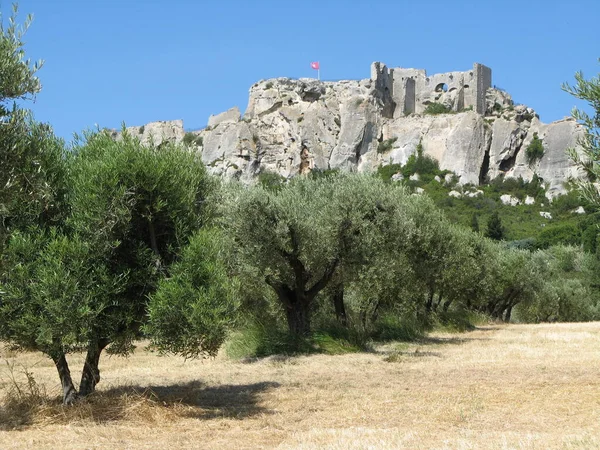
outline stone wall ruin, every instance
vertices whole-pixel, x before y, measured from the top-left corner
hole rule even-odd
[[[491,69],[483,64],[475,63],[471,71],[442,73],[428,76],[424,69],[397,68],[388,68],[380,62],[374,62],[371,67],[371,80],[375,82],[376,89],[380,91],[383,104],[384,116],[391,118],[399,118],[414,113],[423,113],[430,103],[442,103],[455,112],[471,109],[484,116],[486,109],[486,91],[492,87],[491,81]]]

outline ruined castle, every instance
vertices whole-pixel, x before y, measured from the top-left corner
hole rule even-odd
[[[479,114],[485,114],[486,108],[486,92],[491,86],[491,68],[475,62],[471,71],[442,73],[428,76],[424,69],[395,68],[388,68],[380,62],[374,62],[371,66],[371,78],[375,83],[376,88],[382,95],[384,117],[390,118],[399,118],[412,113],[422,113],[429,103],[445,103],[456,112],[471,108]]]
[[[477,184],[500,176],[522,178],[527,181],[536,176],[547,182],[549,197],[564,192],[564,180],[583,176],[566,154],[566,148],[577,148],[582,131],[580,125],[570,118],[548,124],[542,123],[533,109],[523,105],[515,105],[508,93],[492,87],[491,69],[476,62],[471,70],[428,75],[423,69],[389,68],[378,61],[371,65],[371,78],[361,80],[321,81],[309,78],[296,79],[278,78],[258,81],[251,86],[247,108],[243,116],[237,107],[210,117],[206,128],[188,133],[193,137],[193,144],[210,172],[251,182],[261,172],[274,172],[286,177],[314,170],[342,170],[373,172],[381,166],[406,163],[419,147],[429,156],[437,160],[441,169],[453,172],[462,184]],[[129,128],[130,132],[144,141],[183,140],[186,134],[181,120]],[[544,155],[534,162],[528,160],[526,150],[534,138],[542,140]],[[427,106],[434,103],[442,103],[452,113],[428,114]]]

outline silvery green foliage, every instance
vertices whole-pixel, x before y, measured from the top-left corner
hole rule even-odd
[[[62,201],[62,181],[63,173],[62,160],[64,143],[55,137],[48,125],[36,123],[29,112],[17,106],[15,100],[31,99],[42,88],[36,73],[42,65],[42,60],[33,64],[25,58],[23,38],[33,18],[29,15],[22,26],[17,23],[17,6],[13,5],[12,13],[6,23],[0,14],[0,253],[7,237],[13,231],[31,226],[39,226],[44,227],[54,225],[60,220]]]
[[[600,205],[600,194],[598,182],[600,178],[600,76],[593,77],[589,79],[585,79],[582,71],[575,74],[575,86],[564,83],[562,87],[564,90],[577,98],[587,102],[592,110],[590,114],[578,108],[574,108],[571,115],[582,124],[584,128],[584,135],[579,139],[578,143],[583,150],[583,154],[579,154],[575,149],[570,149],[569,154],[573,161],[583,168],[591,178],[590,182],[577,182],[585,198],[592,203],[596,205]]]
[[[373,177],[347,174],[315,178],[299,177],[276,189],[271,189],[258,186],[251,189],[232,189],[229,199],[225,205],[225,227],[232,234],[241,272],[258,284],[267,283],[277,292],[290,292],[289,296],[277,294],[282,306],[287,310],[296,308],[298,300],[308,311],[313,305],[314,297],[320,292],[337,276],[350,277],[366,265],[373,264],[377,259],[377,255],[391,235],[402,234],[395,221],[399,206],[407,193],[401,188],[391,188]]]
[[[71,210],[66,226],[88,242],[115,276],[126,276],[127,283],[121,295],[113,298],[113,307],[106,310],[102,320],[106,323],[101,328],[105,338],[113,342],[109,350],[119,353],[130,351],[132,340],[139,336],[147,314],[147,297],[155,291],[161,278],[169,274],[169,268],[193,234],[208,222],[207,198],[216,187],[197,155],[175,145],[157,146],[143,146],[138,138],[124,133],[122,140],[116,141],[105,131],[88,135],[83,143],[75,149],[69,164],[69,201]]]
[[[203,229],[192,236],[189,243],[182,251],[181,257],[170,269],[170,276],[161,280],[155,293],[151,295],[148,307],[148,322],[145,328],[146,333],[150,336],[153,344],[161,352],[178,354],[188,357],[196,357],[202,355],[214,356],[225,338],[228,330],[233,323],[237,301],[237,280],[229,275],[226,264],[228,247],[225,243],[225,236],[216,229]]]
[[[32,21],[33,17],[28,15],[23,25],[19,25],[16,20],[18,9],[15,3],[6,26],[0,14],[0,104],[0,115],[4,120],[9,111],[6,106],[6,102],[16,99],[23,99],[36,94],[41,90],[41,83],[35,74],[43,66],[43,61],[38,61],[32,64],[30,60],[25,58],[23,38]]]
[[[127,277],[114,276],[96,257],[89,244],[76,236],[68,237],[53,229],[48,235],[13,233],[1,262],[7,267],[0,280],[0,336],[16,348],[28,350],[39,350],[53,357],[59,354],[82,349],[87,341],[93,338],[99,324],[109,326],[101,321],[106,310],[111,307],[114,297],[122,291]]]
[[[518,320],[525,322],[569,321],[580,321],[597,320],[600,316],[600,301],[597,290],[592,287],[595,282],[599,263],[596,257],[583,251],[579,248],[568,246],[554,246],[544,250],[539,250],[532,254],[532,263],[539,267],[543,281],[533,300],[518,306],[517,313]]]

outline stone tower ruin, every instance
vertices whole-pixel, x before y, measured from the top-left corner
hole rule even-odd
[[[397,68],[388,68],[380,62],[374,62],[371,66],[371,79],[380,93],[383,104],[383,115],[389,118],[398,118],[413,113],[422,113],[429,103],[442,103],[455,111],[459,111],[471,108],[479,114],[485,114],[486,106],[486,90],[491,87],[491,68],[475,62],[471,71],[442,73],[428,76],[424,69]]]

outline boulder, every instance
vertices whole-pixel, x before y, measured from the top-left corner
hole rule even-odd
[[[506,194],[500,196],[500,199],[503,204],[512,206],[516,206],[520,204],[521,203],[519,199],[510,195]]]

